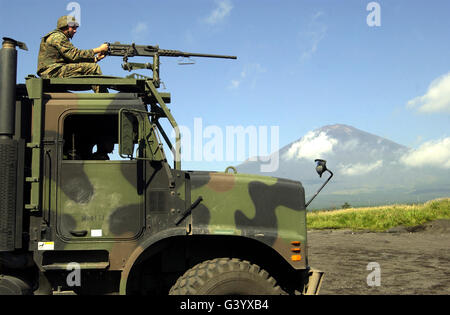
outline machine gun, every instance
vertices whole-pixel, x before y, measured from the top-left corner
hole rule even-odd
[[[207,54],[184,52],[177,50],[172,50],[160,49],[158,45],[153,46],[149,45],[137,45],[133,43],[130,45],[117,42],[113,43],[108,43],[108,50],[107,55],[112,56],[122,56],[123,60],[122,69],[129,71],[141,69],[153,70],[153,81],[156,87],[158,87],[160,82],[159,72],[160,64],[159,58],[162,56],[167,57],[187,57],[185,58],[194,57],[221,58],[230,59],[237,59],[237,56],[232,56],[211,54]],[[153,57],[153,63],[136,63],[128,62],[128,57],[134,57],[136,56]]]

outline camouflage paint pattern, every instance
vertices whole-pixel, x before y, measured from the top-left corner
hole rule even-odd
[[[119,161],[64,160],[64,125],[68,118],[74,115],[117,115],[122,107],[146,112],[146,107],[141,97],[132,93],[102,94],[44,93],[43,98],[43,171],[41,216],[31,217],[30,249],[34,254],[34,259],[41,270],[65,269],[65,265],[52,258],[59,253],[69,262],[69,254],[87,250],[107,253],[106,261],[79,261],[82,268],[93,269],[97,268],[122,271],[120,293],[126,293],[127,278],[135,262],[145,250],[160,240],[173,236],[208,235],[238,236],[254,239],[274,249],[295,269],[307,269],[306,250],[306,214],[303,186],[298,182],[276,178],[253,175],[171,170],[175,181],[175,187],[170,188],[168,177],[161,164],[165,162],[160,159],[153,162],[145,160]],[[152,130],[151,122],[145,117],[139,123],[139,138],[148,138],[149,143],[157,143],[158,139]],[[176,218],[200,196],[204,199],[179,225],[175,224]],[[306,258],[297,261],[291,259],[292,241],[301,242],[301,255]],[[38,242],[49,241],[54,243],[54,250],[39,250]],[[147,145],[143,156],[154,156]]]
[[[304,261],[294,263],[291,259],[291,242],[296,240],[306,245],[306,214],[303,196],[304,190],[300,183],[284,179],[256,175],[200,172],[194,172],[190,174],[191,200],[195,200],[202,195],[203,201],[192,213],[192,222],[193,234],[207,234],[238,235],[256,239],[272,247],[277,251],[295,268],[306,268]]]

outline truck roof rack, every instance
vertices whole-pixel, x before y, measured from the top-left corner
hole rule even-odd
[[[145,79],[126,78],[109,76],[99,76],[95,75],[89,76],[78,76],[67,78],[38,78],[34,75],[30,75],[25,79],[39,79],[43,81],[43,91],[48,92],[80,91],[92,89],[93,85],[101,86],[119,91],[120,92],[130,92],[134,93],[145,92]]]

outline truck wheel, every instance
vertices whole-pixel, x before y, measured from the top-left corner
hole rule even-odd
[[[5,275],[0,275],[0,295],[30,295],[32,292],[30,285],[24,281],[16,277]]]
[[[191,268],[181,277],[177,281],[170,291],[169,295],[276,295],[287,294],[276,284],[276,280],[265,271],[258,266],[247,261],[234,258],[217,258],[217,259],[205,261]]]

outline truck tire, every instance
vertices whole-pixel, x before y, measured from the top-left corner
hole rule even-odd
[[[32,291],[30,285],[24,281],[16,277],[11,276],[7,275],[0,275],[0,295],[28,295],[32,294]]]
[[[279,295],[286,294],[277,284],[275,279],[258,266],[247,261],[234,258],[216,258],[218,259],[208,260],[196,265],[187,271],[177,281],[170,290],[169,295]]]

